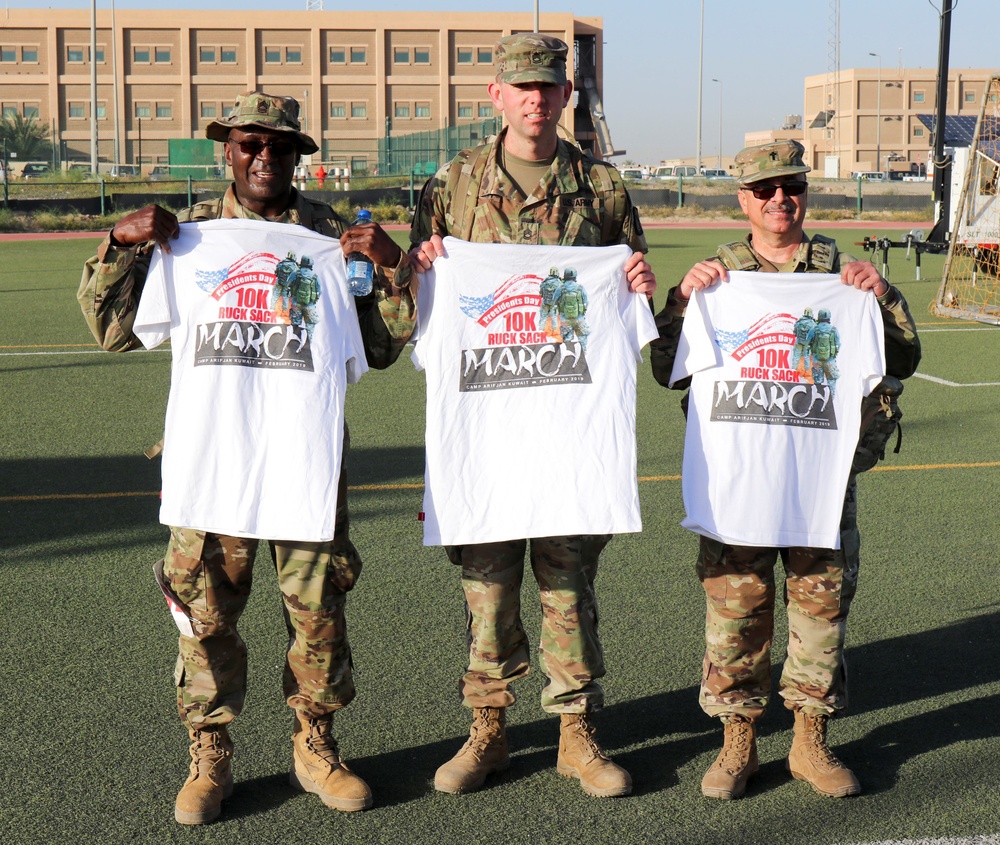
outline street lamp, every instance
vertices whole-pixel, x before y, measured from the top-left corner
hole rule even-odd
[[[881,55],[870,51],[869,56],[878,58],[878,80],[877,103],[877,136],[876,143],[877,147],[876,160],[876,170],[881,171],[881,159],[880,146],[881,124],[882,120],[881,113]]]
[[[719,140],[718,163],[718,169],[722,169],[723,120],[723,86],[721,80],[714,78],[711,81],[719,84]]]

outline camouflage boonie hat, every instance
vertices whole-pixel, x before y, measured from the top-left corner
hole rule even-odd
[[[499,81],[510,84],[537,81],[562,85],[567,82],[566,65],[568,50],[567,44],[557,38],[537,33],[523,33],[505,37],[494,45],[494,63]]]
[[[231,112],[227,117],[211,121],[206,127],[205,134],[209,139],[221,142],[227,142],[231,128],[248,129],[255,127],[285,133],[294,134],[298,140],[301,154],[310,154],[318,151],[318,146],[312,138],[301,131],[299,119],[299,104],[294,98],[268,95],[262,92],[256,91],[239,96]]]
[[[793,139],[745,148],[736,155],[734,165],[740,185],[747,185],[761,180],[810,172],[811,168],[804,163],[803,158],[805,151],[804,146]]]

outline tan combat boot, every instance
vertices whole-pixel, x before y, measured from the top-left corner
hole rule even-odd
[[[701,789],[705,797],[727,800],[737,799],[744,795],[749,778],[758,771],[759,765],[756,742],[754,721],[740,715],[733,715],[724,725],[724,745],[717,758],[703,778]]]
[[[557,763],[558,774],[578,778],[585,792],[596,797],[614,797],[628,795],[632,790],[632,782],[629,773],[609,759],[596,742],[594,727],[586,714],[561,714],[560,739]]]
[[[292,787],[318,795],[325,805],[345,812],[358,811],[371,808],[373,801],[371,790],[362,778],[350,771],[340,758],[337,743],[332,734],[332,716],[312,720],[296,713],[296,721],[293,733],[293,769],[288,780]]]
[[[505,730],[505,708],[476,708],[469,738],[453,758],[438,768],[435,775],[434,785],[436,790],[453,794],[460,794],[480,789],[489,774],[507,769],[510,761]]]
[[[201,730],[189,729],[191,762],[189,776],[177,796],[175,804],[175,820],[181,824],[192,825],[205,824],[220,816],[222,801],[233,793],[233,782],[231,760],[233,752],[233,746],[226,727],[220,726]]]
[[[813,714],[795,710],[794,736],[787,764],[794,778],[808,783],[819,793],[825,796],[838,798],[859,795],[862,790],[859,782],[851,770],[843,765],[826,743],[826,734],[829,717],[824,714]]]

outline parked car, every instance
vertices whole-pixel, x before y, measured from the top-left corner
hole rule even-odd
[[[22,172],[22,178],[27,179],[34,178],[38,178],[50,175],[52,171],[48,164],[41,164],[29,163],[24,165]]]
[[[136,165],[116,164],[111,166],[109,172],[109,176],[113,178],[132,177],[140,176],[140,168]]]
[[[662,180],[669,180],[681,177],[688,178],[698,176],[697,168],[692,165],[676,165],[672,166],[662,165],[655,169],[652,178]]]
[[[620,171],[622,178],[628,180],[641,181],[650,177],[647,169],[640,167],[623,167]]]
[[[731,180],[736,178],[724,169],[705,169],[702,174],[705,178],[712,179],[726,179]]]
[[[153,181],[157,181],[169,179],[171,176],[169,167],[165,166],[153,166],[149,172],[149,179]]]

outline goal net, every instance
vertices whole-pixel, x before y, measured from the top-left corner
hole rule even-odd
[[[968,151],[968,160],[941,283],[936,300],[931,307],[932,312],[940,315],[1000,325],[1000,75],[993,75],[988,83],[971,145]]]

